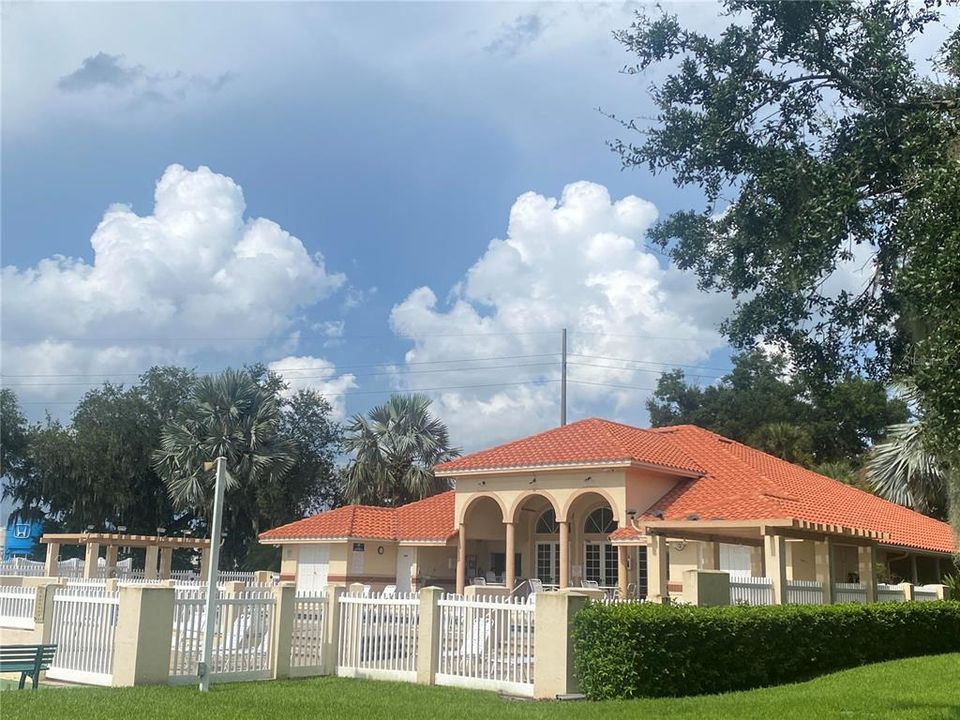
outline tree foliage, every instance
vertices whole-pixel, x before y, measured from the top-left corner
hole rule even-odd
[[[329,403],[318,393],[305,390],[289,395],[283,382],[259,366],[230,372],[230,384],[177,367],[152,367],[130,388],[108,383],[87,393],[76,407],[69,425],[50,419],[29,426],[11,390],[0,394],[0,451],[5,475],[3,493],[12,498],[21,515],[46,520],[52,530],[81,531],[89,526],[111,530],[124,525],[128,532],[152,534],[161,526],[174,535],[187,530],[203,536],[207,531],[207,506],[211,477],[202,473],[202,462],[223,450],[233,459],[232,475],[240,481],[228,496],[224,566],[246,564],[258,529],[294,520],[308,512],[338,502],[339,488],[333,465],[340,443],[340,426],[331,419]],[[281,446],[288,455],[282,471],[262,465],[267,448]],[[164,436],[184,441],[185,446],[168,446],[159,467],[154,464]]]
[[[701,187],[707,197],[702,207],[674,212],[652,228],[651,240],[665,249],[678,266],[696,272],[703,288],[732,294],[739,303],[723,328],[737,347],[747,348],[760,339],[787,347],[798,371],[821,383],[863,370],[879,379],[914,374],[942,447],[956,447],[960,426],[960,266],[960,143],[960,30],[953,28],[932,76],[918,67],[910,48],[918,36],[940,19],[936,5],[921,6],[904,0],[871,0],[861,3],[724,0],[732,23],[714,35],[686,29],[670,13],[639,14],[635,23],[615,36],[638,60],[627,72],[638,74],[664,64],[668,74],[651,88],[658,115],[650,122],[631,120],[625,126],[643,137],[614,142],[625,166],[671,173],[676,185]],[[843,278],[863,271],[867,278],[855,283]]]
[[[889,424],[907,421],[909,414],[905,401],[888,396],[882,383],[851,376],[828,388],[808,385],[799,377],[788,374],[786,360],[779,356],[769,356],[760,350],[734,355],[732,370],[715,384],[704,387],[688,382],[682,370],[675,370],[661,374],[654,393],[647,405],[652,425],[695,424],[793,462],[814,468],[843,481],[852,482],[861,458],[872,444],[883,437]]]
[[[345,495],[350,502],[377,505],[399,505],[449,489],[446,482],[435,477],[432,471],[434,465],[460,455],[459,449],[451,446],[447,427],[429,412],[431,401],[422,394],[392,395],[386,404],[371,409],[367,417],[356,415],[346,429],[344,447],[355,455],[345,472]]]

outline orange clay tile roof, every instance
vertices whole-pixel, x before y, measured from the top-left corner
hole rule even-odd
[[[655,512],[661,511],[665,520],[683,520],[695,513],[702,520],[720,519],[731,520],[794,519],[883,532],[889,535],[882,543],[949,553],[955,549],[955,541],[949,525],[840,482],[694,426],[678,426],[653,430],[687,454],[706,470],[705,475],[694,480],[682,480],[643,514],[645,518],[653,518]]]
[[[684,520],[694,513],[702,520],[751,520],[794,519],[885,533],[884,544],[948,553],[955,549],[951,528],[944,523],[692,425],[646,430],[592,418],[439,465],[436,473],[455,470],[632,461],[700,475],[694,478],[680,477],[676,486],[645,511],[643,517],[651,520],[659,510],[665,520]],[[454,494],[453,490],[396,509],[350,506],[323,513],[262,533],[261,540],[360,537],[401,540],[444,541],[453,536]],[[615,539],[630,539],[637,532],[623,527],[611,535]]]
[[[697,474],[703,473],[702,468],[680,449],[657,433],[597,418],[590,418],[492,448],[474,453],[437,465],[434,469],[438,475],[448,472],[493,469],[618,462],[635,462]]]
[[[444,542],[453,535],[454,491],[449,491],[396,508],[350,505],[317,514],[261,533],[260,541],[355,538],[408,541],[437,541]]]

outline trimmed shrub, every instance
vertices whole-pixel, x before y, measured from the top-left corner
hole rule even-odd
[[[581,690],[593,699],[708,694],[795,682],[840,669],[891,659],[960,651],[960,601],[813,606],[791,605],[757,607],[741,606],[710,608],[648,604],[589,604],[574,619],[574,645],[576,668]]]

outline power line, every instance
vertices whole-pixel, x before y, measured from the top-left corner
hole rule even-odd
[[[110,337],[26,335],[1,338],[0,342],[8,343],[23,342],[113,342],[117,343],[138,342],[160,343],[171,342],[205,342],[250,341],[265,342],[271,338],[260,335],[256,336],[184,336]],[[555,335],[557,331],[491,331],[489,332],[461,333],[438,333],[418,334],[415,339],[426,338],[474,337],[501,336],[532,336]],[[392,333],[361,335],[329,335],[322,333],[315,333],[330,340],[390,339],[405,340],[404,336]]]
[[[635,372],[657,374],[662,374],[664,371],[660,369],[625,367],[617,367],[608,365],[604,365],[592,363],[568,362],[570,366],[599,368],[604,369],[618,371]],[[711,375],[699,374],[697,377],[713,379],[720,379],[725,376],[717,375]]]
[[[568,382],[575,384],[613,388],[656,392],[655,388],[627,385],[612,384],[578,380],[568,380]]]
[[[701,370],[707,370],[726,373],[730,372],[732,368],[723,368],[706,366],[690,365],[686,365],[678,363],[663,363],[652,361],[638,360],[626,358],[619,358],[604,356],[598,356],[574,353],[570,353],[571,357],[603,360],[632,363],[644,364],[672,368],[685,368]]]
[[[539,367],[552,367],[555,363],[532,363],[451,368],[436,368],[427,370],[363,373],[358,374],[350,373],[340,373],[338,369],[335,375],[327,374],[300,374],[282,377],[285,381],[308,380],[314,379],[321,380],[332,380],[345,375],[350,375],[355,378],[376,377],[380,376],[403,377],[410,375],[444,373],[453,373],[477,371]],[[67,386],[84,387],[98,386],[108,381],[81,381],[79,382],[37,382],[3,383],[4,387],[14,388]],[[304,371],[314,371],[318,368],[304,368]],[[291,369],[284,369],[280,374],[287,373]]]
[[[550,357],[556,357],[560,354],[555,352],[536,354],[499,356],[475,358],[464,358],[445,360],[407,362],[402,360],[365,364],[353,364],[339,365],[331,363],[337,372],[348,370],[355,368],[380,367],[391,365],[416,366],[469,362],[479,362]],[[126,376],[139,377],[145,372],[117,372],[115,373],[93,373],[85,374],[81,373],[45,374],[6,374],[0,373],[0,378],[79,377],[107,377]],[[273,372],[300,371],[317,371],[318,367],[293,367],[289,368],[282,368]],[[220,368],[196,372],[219,372]]]
[[[360,391],[348,391],[337,393],[324,393],[324,397],[337,397],[359,395],[368,395],[402,393],[429,392],[433,391],[489,388],[517,386],[540,386],[559,382],[559,379],[549,379],[545,380],[520,382],[446,386],[423,388],[396,388],[380,390]],[[60,405],[75,405],[76,401],[26,401],[19,404]]]

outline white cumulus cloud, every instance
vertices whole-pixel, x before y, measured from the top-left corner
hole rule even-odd
[[[121,203],[109,207],[90,238],[92,261],[61,256],[47,257],[30,268],[4,267],[2,271],[3,372],[8,380],[19,375],[33,375],[32,388],[20,381],[17,393],[47,399],[79,395],[76,387],[50,381],[55,375],[72,375],[75,385],[82,385],[82,375],[136,372],[155,362],[190,363],[211,353],[252,350],[283,335],[295,339],[300,310],[327,298],[345,284],[345,275],[328,271],[321,253],[310,253],[302,242],[269,218],[246,218],[242,188],[232,179],[202,166],[194,170],[171,164],[156,184],[153,213],[142,216]]]
[[[313,390],[325,395],[331,404],[333,417],[337,420],[343,420],[345,416],[345,398],[343,394],[356,387],[355,376],[350,373],[338,375],[334,364],[326,359],[312,356],[288,356],[279,360],[268,363],[269,370],[282,377],[289,387],[284,393],[289,396],[302,389]]]
[[[555,425],[559,418],[559,364],[560,328],[569,328],[570,418],[600,413],[638,422],[646,420],[642,402],[650,392],[614,386],[653,387],[658,374],[672,363],[689,364],[700,362],[725,343],[715,328],[731,307],[730,301],[698,292],[694,278],[673,268],[658,254],[644,245],[643,235],[658,214],[652,203],[632,195],[614,201],[605,187],[587,181],[566,185],[559,200],[528,192],[514,201],[505,239],[495,239],[441,304],[434,289],[420,286],[391,311],[393,331],[413,344],[394,379],[398,388],[478,386],[434,391],[437,412],[447,421],[456,442],[471,449]],[[422,367],[430,368],[431,375],[420,375]]]

